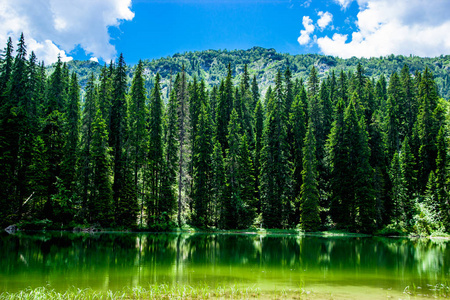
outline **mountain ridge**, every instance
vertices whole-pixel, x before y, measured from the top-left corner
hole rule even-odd
[[[358,58],[354,57],[347,59],[319,54],[301,54],[293,55],[286,53],[279,53],[275,49],[256,46],[246,50],[214,50],[190,51],[156,59],[143,59],[146,87],[148,91],[153,87],[153,81],[157,71],[162,76],[161,85],[164,98],[168,99],[168,90],[171,75],[173,80],[175,75],[184,67],[189,79],[196,77],[204,80],[210,86],[220,84],[220,80],[226,77],[227,64],[230,64],[236,84],[238,82],[246,63],[248,66],[248,71],[251,77],[256,76],[262,95],[269,86],[274,84],[274,80],[278,70],[284,70],[289,66],[293,79],[307,77],[313,64],[317,69],[321,80],[329,75],[333,69],[337,73],[341,71],[354,72],[358,63],[362,65],[367,76],[377,78],[383,74],[388,79],[393,72],[399,72],[404,65],[408,65],[413,76],[416,71],[423,72],[427,67],[433,74],[441,97],[450,99],[450,55],[442,55],[438,57],[427,57],[395,55],[391,55],[375,58]],[[81,86],[84,86],[92,71],[97,79],[103,65],[92,61],[80,61],[74,60],[67,63],[70,71],[75,71],[80,79]],[[127,65],[127,73],[130,83],[136,65]],[[53,67],[49,65],[48,72],[52,71]]]

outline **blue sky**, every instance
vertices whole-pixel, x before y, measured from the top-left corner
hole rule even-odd
[[[450,0],[325,0],[321,1],[303,0],[93,0],[3,0],[0,5],[0,41],[4,46],[9,35],[15,40],[24,32],[29,51],[35,51],[39,59],[43,59],[46,64],[54,62],[59,55],[66,61],[73,59],[90,59],[102,62],[114,59],[122,52],[128,64],[134,64],[140,59],[151,59],[189,51],[213,49],[248,49],[254,46],[273,48],[280,52],[293,54],[318,53],[346,58],[351,56],[368,57],[395,54],[426,56],[436,56],[450,53]]]
[[[259,46],[293,54],[319,52],[318,47],[314,45],[306,46],[299,45],[297,40],[302,26],[302,15],[311,15],[314,19],[318,19],[317,12],[322,11],[328,11],[332,13],[338,24],[345,24],[344,19],[352,14],[354,19],[358,10],[356,4],[346,11],[342,11],[340,5],[332,1],[325,1],[316,6],[309,5],[296,1],[258,1],[254,0],[244,1],[146,1],[133,1],[132,9],[135,13],[134,19],[128,22],[124,22],[118,27],[111,28],[110,32],[117,50],[123,52],[127,59],[132,62],[136,62],[140,58],[156,58],[173,54],[179,52],[213,49],[248,49],[254,46]],[[349,25],[344,26],[340,25],[342,32],[347,32]],[[330,31],[328,26],[323,33]]]

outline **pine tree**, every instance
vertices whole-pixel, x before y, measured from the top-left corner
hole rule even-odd
[[[132,226],[136,223],[137,203],[135,196],[135,191],[133,187],[133,176],[127,164],[128,160],[128,151],[126,142],[128,138],[127,121],[127,103],[126,99],[127,91],[127,86],[126,65],[122,54],[120,54],[117,64],[114,70],[113,81],[113,88],[111,110],[111,127],[110,144],[112,148],[114,169],[113,190],[114,214],[114,221],[117,226]]]
[[[261,205],[260,198],[261,200],[260,189],[260,185],[261,163],[261,154],[263,146],[263,141],[264,119],[264,113],[261,101],[258,100],[255,110],[254,115],[255,144],[254,162],[255,182],[255,187],[257,202],[257,212],[260,213],[261,211]]]
[[[178,127],[178,118],[177,113],[178,105],[177,101],[176,90],[172,89],[166,111],[166,126],[164,143],[165,147],[164,148],[166,167],[167,169],[166,180],[171,187],[174,188],[177,182],[178,153],[179,146],[178,135],[179,130]],[[173,192],[175,196],[175,192],[173,191]]]
[[[393,205],[392,213],[390,216],[391,220],[396,224],[402,221],[405,221],[405,205],[407,201],[406,197],[407,197],[405,182],[404,177],[401,166],[401,161],[398,152],[395,152],[391,163],[390,172],[390,178],[392,183],[392,187],[391,194]]]
[[[13,65],[14,60],[13,55],[13,45],[11,37],[9,37],[7,43],[6,47],[3,52],[3,61],[0,67],[0,109],[4,106],[5,102],[5,97],[4,93],[6,92],[7,86],[11,76]]]
[[[449,213],[450,209],[449,202],[450,204],[449,189],[449,178],[448,172],[449,168],[448,155],[448,142],[446,132],[443,126],[441,126],[437,138],[437,153],[435,178],[436,182],[436,191],[439,210],[440,219],[446,228],[448,229],[450,225],[450,217]]]
[[[20,218],[21,214],[22,204],[29,191],[26,191],[26,185],[21,183],[26,182],[26,171],[30,162],[27,156],[26,149],[29,138],[30,130],[27,125],[27,107],[30,101],[27,88],[28,84],[26,52],[26,45],[22,34],[18,43],[16,56],[10,70],[10,77],[6,84],[6,89],[0,97],[2,98],[0,110],[1,122],[0,128],[2,133],[3,144],[0,148],[4,163],[5,181],[5,193],[4,197],[7,199],[6,210],[12,209],[11,214],[15,215],[15,219]],[[8,53],[7,53],[5,65],[6,70],[8,67]],[[6,51],[12,48],[8,45]],[[3,77],[2,80],[7,80]]]
[[[178,109],[178,116],[179,140],[178,138],[180,144],[179,149],[178,172],[178,206],[177,221],[179,228],[182,225],[181,212],[183,204],[183,195],[187,194],[182,190],[186,186],[185,179],[186,160],[185,157],[188,152],[187,146],[186,144],[189,137],[188,133],[189,123],[189,119],[188,110],[189,112],[188,93],[186,79],[186,74],[183,67],[181,74],[175,82],[175,87],[177,95]]]
[[[373,170],[369,163],[370,159],[370,150],[368,142],[368,134],[366,130],[366,122],[363,114],[359,119],[357,131],[350,131],[349,134],[353,134],[357,133],[356,145],[353,146],[350,152],[350,157],[356,158],[355,163],[352,164],[354,172],[355,194],[354,196],[357,207],[358,213],[356,217],[356,222],[359,230],[370,233],[376,229],[376,205],[373,188]]]
[[[92,197],[90,197],[88,205],[89,217],[90,223],[97,222],[102,226],[110,226],[110,223],[113,217],[111,211],[113,200],[113,194],[111,180],[111,158],[109,154],[107,126],[100,108],[98,108],[95,115],[92,125],[92,142],[90,154],[92,162],[93,180]]]
[[[143,76],[143,65],[142,61],[139,61],[133,77],[129,98],[128,112],[129,128],[130,133],[129,138],[130,159],[133,170],[133,180],[135,193],[135,197],[140,204],[141,202],[141,227],[142,225],[142,216],[144,201],[143,195],[145,183],[144,168],[146,157],[148,141],[147,140],[147,125],[148,109],[146,105],[146,91],[144,85],[145,84]]]
[[[240,216],[241,221],[239,225],[240,228],[249,228],[253,223],[253,221],[256,215],[256,207],[257,205],[254,190],[255,182],[252,157],[247,140],[247,136],[245,134],[240,137],[239,153],[238,162],[239,167],[238,172],[240,195],[241,200],[243,205],[242,215]]]
[[[404,112],[405,122],[404,126],[405,130],[405,136],[412,136],[412,131],[417,118],[418,108],[416,93],[414,86],[413,80],[410,73],[409,67],[405,64],[401,71],[401,86],[403,90],[404,100]]]
[[[436,84],[434,81],[433,76],[428,69],[425,69],[419,84],[419,112],[416,123],[417,137],[419,143],[420,143],[418,156],[419,162],[418,186],[420,191],[424,191],[430,172],[435,169],[436,157],[437,157],[436,140],[439,128],[436,124],[440,122],[433,117],[433,113],[437,106],[438,100],[438,94]]]
[[[308,96],[310,99],[317,95],[319,95],[320,87],[320,82],[317,70],[314,65],[311,69],[307,84],[308,88]]]
[[[65,107],[67,102],[66,83],[63,72],[64,72],[62,63],[59,57],[55,67],[54,71],[50,77],[44,112],[44,120],[43,137],[46,147],[46,159],[48,163],[47,184],[47,200],[44,209],[44,216],[50,219],[54,219],[54,214],[53,210],[57,208],[57,203],[52,200],[52,196],[57,193],[56,184],[57,180],[60,176],[61,172],[61,164],[64,156],[63,149],[65,138],[64,128],[65,118]]]
[[[197,133],[193,150],[192,162],[193,166],[193,186],[192,191],[193,211],[194,217],[193,222],[196,226],[204,228],[211,225],[211,194],[212,162],[211,160],[213,151],[211,119],[210,120],[209,109],[205,103],[202,103],[198,121]]]
[[[111,127],[111,117],[112,103],[113,83],[114,67],[111,61],[109,68],[105,66],[102,68],[99,80],[98,97],[99,107],[102,113],[103,118],[105,119],[108,133],[110,141],[110,146],[112,146]]]
[[[149,135],[148,136],[149,143],[148,148],[149,149],[148,156],[148,168],[149,188],[149,196],[147,208],[148,219],[147,221],[149,226],[155,225],[159,220],[162,212],[160,208],[163,205],[160,201],[160,192],[162,172],[164,165],[162,122],[162,106],[163,104],[160,91],[160,76],[158,72],[155,77],[155,82],[150,99]]]
[[[95,85],[95,79],[92,72],[91,75],[86,85],[85,92],[84,106],[83,111],[81,129],[82,134],[81,143],[81,160],[80,165],[82,169],[82,193],[81,195],[82,201],[81,205],[82,209],[81,215],[84,217],[86,215],[88,204],[93,196],[92,191],[93,187],[92,178],[92,160],[91,145],[93,133],[93,125],[95,116],[97,109],[97,95]]]
[[[352,182],[350,177],[348,179],[348,144],[345,138],[344,131],[344,102],[340,98],[335,109],[335,118],[329,138],[327,146],[330,163],[331,183],[330,181],[332,195],[331,196],[330,213],[333,221],[339,224],[350,221],[348,213],[350,211],[348,203],[349,194],[347,191],[346,185]]]
[[[314,128],[311,121],[309,121],[303,148],[303,159],[302,182],[300,195],[301,199],[300,202],[302,207],[301,210],[301,222],[302,226],[305,231],[317,231],[320,225],[319,206],[318,176],[317,165],[317,161],[315,153],[316,147],[316,142],[314,134]]]
[[[226,177],[226,193],[224,207],[224,214],[222,218],[223,229],[230,229],[238,226],[242,220],[240,218],[242,215],[243,205],[240,193],[239,180],[238,174],[239,170],[239,144],[241,127],[238,119],[238,115],[235,109],[232,110],[228,127],[227,143],[229,147],[226,151],[225,171]]]
[[[292,193],[291,197],[294,199],[300,199],[301,187],[303,183],[303,178],[302,174],[303,166],[303,154],[304,142],[306,134],[306,124],[307,122],[300,95],[297,95],[292,106],[290,117],[291,129],[292,143],[290,143],[291,160],[293,165],[292,182]],[[294,213],[295,219],[291,221],[298,225],[300,214],[300,203],[295,203],[295,209]]]
[[[286,139],[286,128],[283,122],[282,112],[284,111],[283,104],[281,74],[277,73],[276,88],[267,105],[268,115],[263,139],[264,143],[261,156],[261,197],[262,211],[264,226],[268,228],[281,228],[285,225],[284,222],[285,210],[289,200],[288,198],[291,187],[291,165],[288,160],[288,149],[285,143]]]
[[[80,135],[80,88],[78,83],[78,79],[75,73],[72,73],[70,84],[68,99],[67,116],[67,121],[65,125],[66,139],[64,150],[65,155],[62,164],[62,178],[64,189],[66,192],[61,201],[63,219],[67,221],[74,216],[74,209],[73,204],[79,196],[78,185],[78,171]]]
[[[400,151],[400,145],[405,133],[402,130],[402,112],[404,105],[404,96],[400,81],[398,74],[394,72],[391,77],[387,93],[386,129],[387,135],[386,134],[387,140],[387,157],[390,161],[395,153]]]
[[[227,129],[230,119],[230,115],[233,108],[234,99],[233,95],[232,76],[231,65],[228,65],[228,71],[227,76],[224,82],[222,82],[220,90],[220,96],[217,108],[216,117],[216,128],[215,130],[218,141],[220,142],[224,151],[228,150],[227,137],[228,134]]]
[[[256,79],[256,75],[254,75],[252,81],[251,85],[252,99],[252,103],[250,109],[250,111],[255,111],[258,101],[260,101],[260,96],[258,84]]]
[[[417,179],[416,160],[411,150],[410,142],[408,136],[407,136],[402,144],[402,148],[400,158],[400,164],[402,168],[402,173],[405,180],[406,198],[405,208],[406,220],[412,220],[414,211],[414,199],[416,195],[417,187]]]
[[[217,228],[221,219],[221,216],[225,214],[224,209],[226,201],[224,197],[225,191],[225,176],[224,163],[222,151],[220,143],[215,139],[213,152],[211,160],[212,173],[211,184],[211,201],[212,199],[211,208],[212,206],[211,215],[211,224]]]

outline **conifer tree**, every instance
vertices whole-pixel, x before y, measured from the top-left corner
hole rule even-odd
[[[111,158],[109,154],[108,137],[107,126],[100,108],[98,108],[95,115],[92,126],[92,142],[90,154],[92,162],[93,178],[93,184],[92,195],[89,199],[88,207],[89,211],[89,222],[97,222],[102,226],[109,226],[113,216],[111,213],[113,199],[113,195],[111,179],[111,171],[110,167],[111,163]]]
[[[111,110],[111,132],[110,141],[112,149],[114,165],[113,193],[114,211],[114,221],[117,226],[131,226],[135,224],[136,220],[136,215],[137,203],[135,198],[135,194],[133,186],[133,178],[128,165],[128,151],[126,142],[128,138],[127,121],[127,103],[126,99],[127,91],[127,86],[126,65],[122,54],[120,54],[117,64],[114,70],[113,81],[113,88]]]
[[[238,163],[239,167],[238,172],[240,195],[241,200],[243,204],[243,209],[241,219],[242,220],[238,227],[243,228],[247,228],[252,225],[256,214],[256,200],[254,190],[255,182],[252,157],[247,140],[247,137],[244,133],[240,138],[239,152]]]
[[[286,128],[282,118],[283,104],[281,74],[278,72],[275,90],[271,96],[267,108],[267,124],[264,131],[264,145],[262,150],[261,159],[262,166],[261,171],[261,195],[262,211],[264,226],[268,228],[281,228],[286,225],[284,222],[285,210],[289,200],[288,198],[291,187],[291,165],[288,160],[288,150],[285,143],[286,139]]]
[[[82,181],[82,210],[81,215],[85,215],[86,210],[92,196],[92,190],[93,186],[92,179],[92,162],[91,145],[93,133],[93,125],[95,116],[97,109],[97,97],[95,85],[95,79],[92,72],[91,75],[86,85],[85,92],[86,90],[82,119],[81,129],[82,135],[81,142],[82,146],[81,151],[81,160],[80,165],[82,169],[81,173]]]
[[[260,195],[260,185],[261,163],[261,153],[263,146],[263,141],[264,119],[264,113],[262,105],[260,100],[258,100],[255,110],[254,115],[255,144],[254,162],[255,182],[255,192],[257,200],[257,211],[259,214],[261,210]]]
[[[398,152],[395,152],[391,163],[390,172],[390,178],[392,183],[391,198],[392,196],[393,207],[391,216],[391,220],[397,224],[400,222],[405,220],[405,206],[407,201],[406,196],[406,189],[404,177],[402,170],[401,163]]]
[[[439,211],[440,219],[448,230],[450,223],[450,217],[449,213],[450,209],[449,202],[450,204],[449,189],[449,177],[448,173],[449,169],[448,156],[448,142],[446,132],[443,126],[441,126],[437,138],[437,149],[436,170],[435,174],[437,199],[439,207]]]
[[[416,93],[417,93],[410,73],[409,67],[405,64],[402,69],[400,74],[401,80],[401,88],[403,89],[404,101],[404,114],[405,122],[404,126],[405,130],[405,135],[410,136],[412,135],[412,131],[417,118],[418,108]]]
[[[258,84],[256,79],[256,75],[254,75],[252,79],[251,87],[252,97],[252,105],[251,103],[250,111],[255,111],[257,104],[257,103],[260,99],[260,96]]]
[[[11,37],[9,37],[7,43],[6,47],[3,52],[3,59],[2,57],[3,63],[1,64],[0,73],[0,97],[1,101],[0,104],[0,108],[3,107],[4,103],[4,94],[6,90],[8,82],[10,79],[11,74],[13,66],[14,59],[13,56],[13,45]]]
[[[112,61],[108,69],[106,65],[102,67],[100,77],[99,79],[98,96],[99,107],[105,120],[107,128],[108,134],[110,135],[111,129],[111,119],[112,101],[113,83],[114,67]],[[112,137],[110,136],[110,143],[110,147],[112,144]]]
[[[145,184],[144,167],[146,159],[147,147],[148,143],[147,138],[147,125],[148,109],[146,105],[146,91],[144,86],[143,69],[143,64],[140,60],[134,73],[131,87],[128,107],[129,109],[128,116],[130,133],[129,138],[130,159],[133,170],[133,180],[136,200],[141,204],[141,226],[142,224],[142,213],[144,201],[144,198],[142,197]]]
[[[3,141],[2,154],[6,176],[5,187],[6,192],[5,197],[10,202],[6,205],[7,211],[9,207],[13,209],[11,213],[20,219],[22,204],[25,197],[28,197],[25,185],[21,183],[26,181],[26,171],[30,162],[25,153],[28,136],[31,132],[27,125],[27,106],[30,101],[27,89],[28,85],[28,81],[26,53],[26,44],[22,33],[17,46],[17,53],[10,71],[10,77],[6,84],[6,89],[1,96],[2,101],[0,109],[1,123],[0,127],[2,134]],[[5,64],[8,64],[8,52],[6,60]],[[11,47],[7,46],[7,51]]]
[[[291,160],[293,164],[292,183],[292,199],[300,199],[301,187],[303,183],[302,169],[303,171],[303,155],[304,141],[306,133],[306,118],[305,113],[303,110],[303,104],[301,100],[300,95],[297,95],[292,106],[291,111],[290,117],[291,129],[292,143],[290,144]],[[299,219],[300,213],[300,203],[295,203],[295,209],[294,213],[295,219],[291,221],[296,225],[301,220]]]
[[[188,94],[186,79],[186,74],[183,67],[182,71],[178,78],[175,82],[175,86],[177,95],[178,108],[178,112],[179,144],[180,142],[179,149],[178,172],[178,203],[177,222],[179,227],[181,227],[181,213],[183,202],[183,195],[187,194],[182,190],[186,186],[185,177],[186,161],[185,157],[188,152],[188,149],[186,144],[188,140],[189,115],[188,114],[189,111]]]
[[[436,157],[437,157],[436,140],[439,128],[436,124],[441,121],[434,118],[433,113],[437,106],[438,100],[438,94],[436,84],[431,73],[428,69],[425,69],[419,84],[419,112],[416,123],[416,131],[418,142],[420,143],[418,156],[419,162],[418,186],[420,191],[424,191],[430,172],[435,169]]]
[[[395,71],[390,78],[387,94],[386,121],[387,143],[387,158],[391,161],[395,152],[400,152],[400,146],[405,134],[402,129],[402,112],[404,109],[404,96],[403,91],[400,84],[400,80],[398,75]]]
[[[162,172],[164,165],[163,141],[162,122],[162,106],[163,104],[160,89],[160,76],[158,72],[155,78],[155,82],[150,99],[149,135],[148,136],[149,145],[148,160],[148,168],[149,190],[149,196],[147,209],[148,219],[147,221],[149,226],[155,225],[155,224],[159,219],[162,212],[160,208],[162,205],[160,195],[160,191],[162,176],[161,172]]]
[[[211,192],[212,164],[211,160],[213,151],[211,120],[209,114],[209,109],[205,103],[201,103],[201,109],[198,121],[197,133],[193,150],[192,165],[193,163],[193,182],[192,195],[194,219],[193,222],[196,226],[203,227],[207,227],[211,225]]]
[[[47,218],[52,219],[54,215],[53,209],[57,207],[57,203],[53,203],[52,196],[56,194],[56,180],[60,177],[61,169],[61,164],[63,160],[63,149],[65,138],[64,130],[65,116],[65,105],[67,102],[66,83],[63,72],[63,65],[59,57],[55,67],[54,71],[50,77],[44,113],[44,120],[43,137],[46,147],[46,159],[48,163],[47,182],[47,200],[44,209],[44,214]]]
[[[414,211],[414,199],[416,194],[417,188],[417,179],[416,160],[411,150],[411,147],[408,135],[402,144],[402,148],[400,158],[400,164],[402,168],[402,173],[404,177],[405,181],[405,190],[406,195],[405,212],[407,220],[412,220],[413,215]]]
[[[65,193],[62,196],[61,202],[63,219],[68,221],[74,214],[74,210],[73,203],[75,203],[80,195],[78,189],[78,165],[79,161],[80,127],[80,88],[78,82],[77,75],[72,73],[70,84],[68,99],[67,120],[65,125],[66,139],[64,147],[64,159],[62,163],[62,179]]]
[[[301,199],[300,202],[302,207],[301,210],[301,222],[302,226],[305,231],[316,231],[320,225],[319,206],[318,176],[317,165],[317,159],[315,154],[316,146],[316,142],[314,134],[314,128],[311,121],[309,121],[303,148],[303,159],[302,182],[300,195]]]
[[[225,214],[224,209],[226,201],[224,197],[225,191],[225,172],[224,167],[223,152],[221,148],[221,144],[216,140],[214,140],[214,146],[211,161],[212,167],[211,190],[211,201],[212,199],[211,208],[212,208],[211,213],[211,224],[217,228],[220,224],[219,223],[221,220],[221,216]]]
[[[227,137],[228,133],[227,130],[230,119],[230,115],[233,108],[234,99],[233,95],[232,76],[231,66],[229,63],[227,76],[224,82],[222,83],[220,91],[220,96],[217,108],[216,118],[216,128],[215,130],[218,141],[220,142],[224,151],[228,150]]]

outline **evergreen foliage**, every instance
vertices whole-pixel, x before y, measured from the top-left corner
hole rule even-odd
[[[325,61],[319,55],[297,56],[283,64],[290,56],[259,48],[238,52],[205,51],[223,68],[209,71],[219,76],[205,78],[204,65],[196,61],[194,78],[191,64],[178,54],[165,60],[177,73],[174,83],[164,68],[160,68],[162,76],[149,67],[160,63],[144,61],[128,68],[121,54],[116,63],[101,67],[95,63],[59,62],[46,69],[32,52],[28,58],[23,34],[14,53],[11,38],[7,43],[0,65],[0,180],[4,183],[0,193],[0,225],[47,218],[60,228],[70,228],[78,224],[115,228],[165,230],[187,223],[202,228],[242,229],[259,226],[270,228],[291,228],[299,225],[306,231],[333,228],[372,233],[387,226],[423,234],[450,229],[448,114],[448,102],[439,96],[449,94],[450,87],[442,86],[441,70],[422,68],[418,58],[397,57],[397,61],[377,59],[348,61],[330,57]],[[246,57],[267,61],[266,53],[278,56],[277,74],[265,67],[255,72],[255,61]],[[227,53],[243,55],[225,62],[220,59]],[[76,75],[86,67],[94,71],[81,76]],[[424,65],[431,66],[429,59],[423,59]]]

